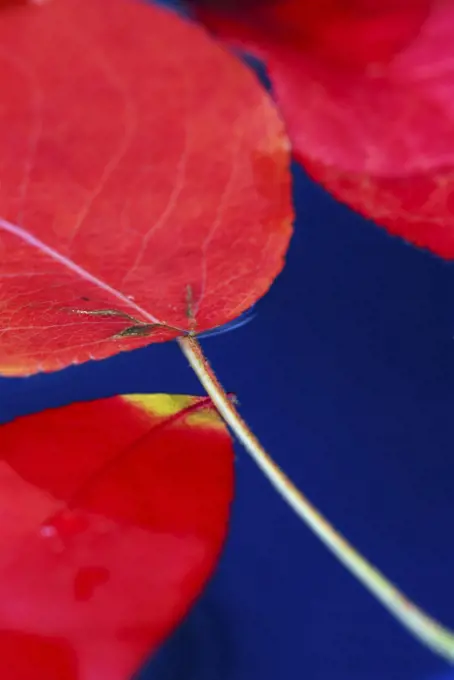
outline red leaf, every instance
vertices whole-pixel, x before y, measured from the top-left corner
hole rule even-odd
[[[11,5],[18,4],[27,4],[28,0],[0,0],[0,9]]]
[[[0,0],[0,9],[14,5],[41,5],[52,0]]]
[[[185,614],[214,567],[225,536],[233,483],[233,460],[231,439],[215,412],[208,407],[209,399],[160,395],[134,395],[78,404],[29,416],[0,427],[0,640],[0,678],[11,680],[126,680]]]
[[[112,355],[117,351],[169,338],[169,333],[115,340],[111,337],[129,325],[123,318],[80,317],[68,311],[73,308],[123,310],[144,322],[163,322],[187,329],[186,288],[192,286],[198,329],[205,330],[233,319],[264,294],[281,268],[291,232],[290,176],[288,169],[288,143],[273,104],[247,68],[224,51],[199,28],[162,9],[130,0],[109,0],[107,12],[105,0],[60,0],[38,7],[11,7],[0,22],[2,105],[0,109],[0,323],[0,370],[7,374],[25,374]]]
[[[252,6],[246,14],[237,13],[227,17],[205,12],[205,21],[225,37],[238,39],[261,54],[267,62],[276,95],[285,117],[296,155],[310,173],[337,197],[394,233],[447,258],[454,258],[454,214],[453,209],[454,167],[454,4],[445,0],[392,0],[377,3],[373,0],[326,0],[321,5],[288,1]]]
[[[362,66],[370,62],[387,61],[415,38],[428,14],[433,0],[249,0],[245,2],[238,0],[187,0],[188,4],[195,6],[199,17],[214,30],[230,40],[246,42],[255,51],[262,52],[272,60],[276,49],[316,55],[333,62]]]

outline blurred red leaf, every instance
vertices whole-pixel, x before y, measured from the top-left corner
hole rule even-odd
[[[91,0],[60,0],[37,7],[10,7],[0,23],[0,81],[2,85],[2,105],[0,109],[0,371],[7,374],[25,374],[112,355],[117,351],[169,338],[169,332],[146,337],[111,339],[129,324],[120,318],[80,317],[68,311],[73,308],[123,310],[144,322],[163,321],[183,328],[188,326],[185,296],[188,284],[193,290],[198,329],[203,330],[230,321],[264,294],[281,268],[290,237],[292,216],[288,164],[288,143],[273,104],[247,68],[223,50],[198,27],[165,10],[130,0]]]
[[[454,258],[454,4],[449,0],[325,0],[321,3],[284,0],[280,2],[252,3],[246,11],[214,12],[212,3],[202,2],[201,19],[225,38],[239,42],[261,55],[267,63],[276,96],[284,114],[296,156],[313,176],[338,198],[385,227],[391,232],[447,258]]]
[[[213,569],[225,538],[233,484],[233,455],[231,438],[207,399],[161,395],[138,395],[81,403],[24,417],[0,427],[0,678],[10,680],[128,680],[149,651],[155,648],[185,614]]]
[[[372,62],[389,60],[417,36],[434,0],[245,0],[187,0],[188,4],[194,6],[199,17],[224,37],[234,41],[246,42],[252,49],[273,59],[275,49],[308,53],[312,56],[317,55],[323,59],[359,66]]]
[[[0,0],[0,9],[14,5],[35,5],[39,6],[51,1],[53,0]]]

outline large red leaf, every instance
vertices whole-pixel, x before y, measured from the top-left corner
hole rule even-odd
[[[186,289],[192,288],[198,330],[210,328],[231,320],[264,294],[281,268],[291,232],[290,178],[288,168],[288,143],[274,105],[246,67],[222,49],[198,27],[162,9],[130,0],[60,0],[38,6],[11,6],[2,13],[0,23],[0,80],[2,95],[0,117],[0,371],[7,374],[26,374],[111,355],[117,351],[172,337],[167,333],[111,339],[129,323],[120,317],[81,317],[69,311],[74,308],[122,310],[145,322],[159,321],[187,328]]]
[[[325,0],[321,3],[284,0],[280,2],[252,3],[246,11],[223,15],[207,11],[201,14],[207,23],[225,37],[236,40],[259,52],[267,62],[276,95],[284,113],[296,155],[311,174],[336,196],[396,234],[448,258],[454,257],[454,217],[452,201],[454,185],[454,4],[449,0]]]
[[[164,395],[136,395],[81,403],[28,416],[0,427],[0,678],[11,680],[128,680],[150,650],[155,648],[184,615],[214,567],[225,536],[233,483],[233,459],[231,438],[207,399]]]
[[[225,37],[246,42],[255,50],[271,56],[276,48],[316,54],[323,58],[360,66],[372,61],[387,61],[416,37],[428,13],[433,0],[245,0],[185,0],[189,5],[193,5],[202,19]]]

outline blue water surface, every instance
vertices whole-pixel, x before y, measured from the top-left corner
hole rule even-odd
[[[452,528],[454,515],[454,266],[396,240],[336,202],[294,167],[295,197],[298,218],[286,268],[266,297],[256,307],[256,317],[239,329],[203,340],[204,349],[227,390],[237,393],[243,414],[263,443],[292,478],[355,545],[430,613],[454,628],[454,541]],[[217,572],[193,612],[139,676],[145,680],[454,680],[449,667],[408,635],[372,597],[347,573],[284,504],[244,452],[237,446],[237,486],[229,539]],[[201,388],[174,343],[153,346],[104,361],[26,380],[0,379],[0,420],[71,401],[130,392],[202,393]]]

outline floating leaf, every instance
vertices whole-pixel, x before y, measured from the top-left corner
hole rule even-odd
[[[291,209],[288,143],[274,105],[244,64],[224,51],[198,27],[165,10],[133,0],[109,0],[107,12],[105,0],[60,0],[37,7],[11,7],[0,23],[0,80],[2,87],[0,121],[0,371],[5,374],[28,374],[40,370],[50,370],[175,336],[158,330],[149,335],[121,333],[137,323],[165,323],[182,328],[188,328],[186,292],[191,287],[198,330],[204,331],[234,319],[264,294],[281,268],[291,232]],[[82,316],[74,311],[106,310],[128,313],[133,319],[117,316]]]
[[[385,227],[391,232],[447,258],[454,258],[454,96],[454,4],[448,1],[420,0],[388,0],[378,3],[371,0],[326,0],[321,3],[286,0],[280,2],[251,3],[245,11],[226,14],[204,11],[200,16],[222,36],[238,41],[259,53],[267,63],[275,94],[284,114],[296,155],[311,175],[338,198]]]
[[[240,40],[249,44],[253,51],[260,52],[273,58],[272,52],[276,48],[319,56],[323,59],[362,67],[371,62],[387,62],[416,38],[428,14],[433,0],[341,0],[230,0],[186,0],[187,4],[195,7],[198,16],[223,36],[231,40]]]
[[[0,427],[0,676],[6,680],[129,680],[148,652],[157,646],[188,610],[216,563],[226,532],[233,481],[233,455],[231,438],[207,398],[163,395],[132,395],[76,404],[27,416]]]

